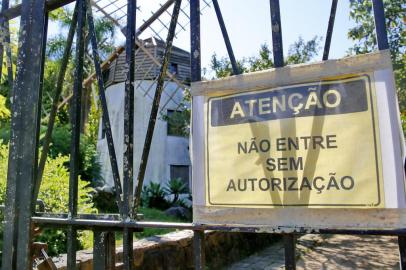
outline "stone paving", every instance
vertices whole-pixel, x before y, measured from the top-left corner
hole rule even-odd
[[[397,240],[396,237],[380,236],[359,236],[337,235],[324,236],[316,235],[306,235],[299,238],[297,244],[297,254],[298,258],[297,265],[297,269],[330,269],[334,270],[357,269],[399,269]],[[227,270],[271,270],[284,269],[284,253],[282,240],[262,251],[228,267]]]

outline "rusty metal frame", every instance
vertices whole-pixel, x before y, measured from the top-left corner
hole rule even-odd
[[[204,225],[189,223],[148,222],[139,220],[136,210],[142,185],[139,184],[134,195],[133,188],[133,134],[134,54],[136,45],[142,49],[142,45],[136,39],[137,35],[144,30],[170,6],[175,3],[168,35],[164,59],[162,64],[145,143],[143,166],[137,182],[142,183],[143,178],[142,171],[146,165],[150,141],[152,137],[160,101],[160,96],[165,75],[169,52],[171,48],[181,0],[170,0],[160,9],[160,13],[154,15],[136,31],[135,25],[136,9],[136,1],[128,0],[127,9],[126,45],[125,47],[128,70],[125,93],[125,137],[124,172],[122,196],[116,198],[120,211],[120,215],[85,215],[77,213],[77,179],[80,131],[79,133],[81,94],[83,86],[83,55],[84,47],[83,27],[87,18],[89,27],[94,61],[96,72],[87,81],[97,79],[103,111],[103,122],[107,130],[109,141],[113,147],[109,148],[112,165],[116,164],[113,140],[109,126],[109,118],[104,93],[104,87],[101,74],[102,68],[109,64],[102,63],[98,55],[96,38],[94,34],[93,21],[89,0],[77,0],[77,17],[72,24],[61,70],[58,80],[58,85],[62,84],[74,34],[77,27],[76,66],[73,96],[72,138],[70,168],[69,213],[63,214],[35,213],[34,209],[43,168],[38,167],[38,131],[40,116],[44,58],[47,30],[47,12],[73,2],[73,0],[22,0],[22,4],[9,8],[7,0],[3,0],[0,16],[0,26],[7,26],[8,20],[21,16],[21,30],[16,78],[13,89],[12,117],[9,166],[5,215],[5,227],[2,269],[31,269],[31,254],[32,226],[36,225],[66,228],[68,232],[68,269],[74,269],[76,265],[76,232],[80,229],[92,230],[95,234],[94,264],[95,269],[113,269],[115,264],[114,259],[114,231],[124,232],[124,269],[131,269],[133,264],[133,232],[148,228],[165,228],[190,229],[194,231],[194,240],[195,268],[201,270],[205,268],[204,244],[204,230],[214,230],[232,232],[262,232],[265,230],[256,226]],[[319,229],[315,232],[310,228],[296,228],[292,233],[284,235],[286,269],[295,269],[295,237],[299,234],[310,233],[331,234],[398,235],[402,269],[406,269],[406,229],[388,230]],[[191,82],[201,81],[200,0],[190,0]],[[283,47],[279,0],[270,0],[274,61],[276,69],[283,66]],[[372,0],[379,51],[389,49],[385,23],[383,0]],[[215,10],[235,75],[240,73],[235,58],[218,2],[213,0]],[[332,4],[323,56],[323,60],[328,60],[337,4],[337,0],[332,0]],[[116,170],[115,184],[117,190],[121,191],[119,175]],[[279,230],[269,229],[268,233],[282,233],[284,229]],[[59,97],[60,91],[58,86],[54,97]],[[120,54],[125,48],[121,48],[113,54]],[[3,61],[3,47],[0,47],[1,59]],[[47,131],[52,133],[52,124]],[[6,55],[11,60],[11,52]],[[56,103],[53,109],[58,109]]]

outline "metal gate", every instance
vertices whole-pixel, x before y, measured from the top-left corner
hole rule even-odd
[[[11,7],[8,0],[3,0],[0,21],[2,27],[0,53],[3,59],[4,50],[8,65],[8,82],[13,84],[13,93],[9,169],[7,184],[7,197],[5,210],[4,241],[2,260],[2,269],[30,269],[32,265],[32,249],[33,227],[38,226],[62,227],[68,231],[68,269],[75,269],[76,261],[76,238],[78,229],[94,231],[94,269],[115,269],[114,252],[114,233],[120,230],[123,234],[124,269],[131,269],[133,264],[133,233],[146,228],[165,228],[190,229],[194,231],[194,253],[196,269],[205,269],[204,248],[204,230],[256,232],[256,227],[216,226],[207,226],[190,223],[145,222],[138,219],[138,210],[141,190],[153,134],[165,81],[167,77],[175,81],[167,72],[169,55],[176,32],[179,14],[186,12],[181,8],[182,0],[169,0],[137,29],[135,24],[137,13],[137,5],[135,0],[128,0],[126,7],[127,11],[119,18],[113,16],[98,5],[98,1],[88,0],[77,0],[60,69],[53,105],[50,116],[46,137],[48,141],[51,135],[68,60],[76,31],[75,78],[72,99],[71,114],[72,122],[69,194],[69,212],[63,214],[43,213],[36,210],[37,198],[49,145],[45,144],[40,156],[39,151],[39,129],[46,42],[48,26],[48,12],[72,2],[74,0],[22,0],[21,4]],[[95,79],[97,80],[102,111],[102,118],[109,151],[119,213],[110,215],[92,215],[78,214],[77,208],[78,194],[78,170],[82,91],[84,85]],[[163,26],[167,28],[166,47],[162,63],[155,59],[155,63],[160,66],[160,73],[156,80],[156,89],[149,121],[136,188],[134,193],[133,157],[134,89],[134,55],[136,50],[143,49],[143,45],[136,38],[173,5],[173,10],[169,27],[161,22]],[[125,85],[124,138],[125,146],[122,187],[116,158],[105,93],[105,89],[102,72],[108,64],[124,50],[126,54],[127,76]],[[118,48],[103,64],[98,53],[99,44],[95,34],[92,6],[114,21],[114,24],[120,27],[125,16],[127,24],[122,30],[126,37],[125,48]],[[191,82],[201,81],[200,0],[190,0],[190,12],[187,16],[190,21]],[[270,0],[274,65],[278,68],[284,66],[279,0]],[[316,233],[327,234],[337,233],[346,234],[394,235],[399,236],[399,243],[402,269],[406,269],[405,255],[406,251],[406,230],[322,230]],[[383,4],[382,0],[372,0],[379,51],[389,49],[386,30]],[[20,34],[16,76],[14,81],[11,65],[10,35],[8,21],[20,16]],[[95,74],[84,80],[83,73],[84,51],[84,27],[87,21],[94,62]],[[234,76],[240,74],[237,64],[217,0],[212,0],[231,63]],[[287,269],[295,269],[295,234],[285,234],[285,260]],[[332,0],[331,10],[323,53],[323,61],[328,59],[338,0]],[[298,228],[296,235],[302,233]],[[202,1],[204,5],[209,5],[206,1]]]

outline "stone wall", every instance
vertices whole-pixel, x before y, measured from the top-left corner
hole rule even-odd
[[[193,251],[193,232],[189,230],[183,230],[160,236],[155,236],[133,242],[135,269],[150,270],[194,269],[193,264],[194,260]],[[265,247],[277,239],[275,235],[266,234],[232,233],[216,232],[206,232],[206,245],[205,250],[208,269],[219,269],[224,266],[240,259]],[[93,269],[93,258],[92,250],[85,250],[77,252],[78,269],[85,270]],[[66,269],[66,254],[53,259],[59,269]],[[116,248],[117,269],[121,269],[122,265],[122,260],[123,248],[121,246]]]

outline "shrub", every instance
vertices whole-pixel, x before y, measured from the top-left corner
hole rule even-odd
[[[98,159],[97,151],[96,146],[92,139],[86,136],[81,136],[80,145],[79,173],[82,179],[88,181],[97,180],[101,180],[101,166]],[[55,126],[52,135],[52,143],[50,147],[49,155],[52,157],[56,157],[59,155],[69,155],[70,151],[71,129],[69,125],[65,125],[63,126]],[[47,131],[45,127],[44,132]]]
[[[93,196],[93,201],[95,205],[99,212],[104,213],[118,213],[119,211],[118,207],[117,206],[115,190],[114,188],[109,188],[105,186],[101,187],[101,186],[95,188],[95,192]]]
[[[82,136],[80,143],[80,162],[79,173],[82,179],[87,181],[98,182],[102,181],[101,171],[101,167],[98,156],[96,144],[90,138],[86,136]]]
[[[168,195],[165,190],[161,185],[160,183],[150,182],[148,186],[144,186],[142,194],[142,200],[147,204],[144,206],[148,207],[160,209],[166,209],[168,208],[170,204],[166,201],[165,197]]]
[[[166,184],[165,191],[168,195],[172,195],[174,196],[172,202],[172,204],[174,204],[179,201],[179,197],[181,194],[185,194],[189,192],[189,190],[185,183],[179,178],[174,178],[176,179],[172,179]]]
[[[39,194],[39,198],[45,203],[45,212],[61,213],[68,211],[69,172],[64,164],[68,163],[69,157],[60,155],[55,158],[49,158],[45,167],[42,183]],[[49,247],[48,253],[52,256],[66,252],[66,231],[58,229],[52,229],[46,228],[36,240],[48,243]],[[93,190],[86,182],[80,179],[78,186],[78,212],[83,213],[96,213],[97,211],[93,205],[91,196],[89,195]],[[0,205],[5,203],[6,184],[8,156],[8,146],[0,143]],[[85,247],[89,241],[90,233],[79,233],[79,247]],[[5,218],[1,215],[1,219]],[[2,227],[0,232],[2,235]]]
[[[80,145],[79,173],[82,179],[88,181],[98,181],[102,180],[101,171],[101,166],[99,162],[96,145],[91,138],[85,135],[86,136],[81,136]],[[59,126],[54,127],[52,134],[52,139],[49,151],[49,156],[55,159],[59,155],[66,156],[70,154],[70,150],[71,130],[69,125]],[[0,139],[5,143],[9,143],[10,131],[9,124],[0,122]],[[43,137],[45,134],[47,127],[42,125],[41,130],[41,136],[40,145],[43,145]],[[69,167],[69,163],[67,162],[64,166]]]

